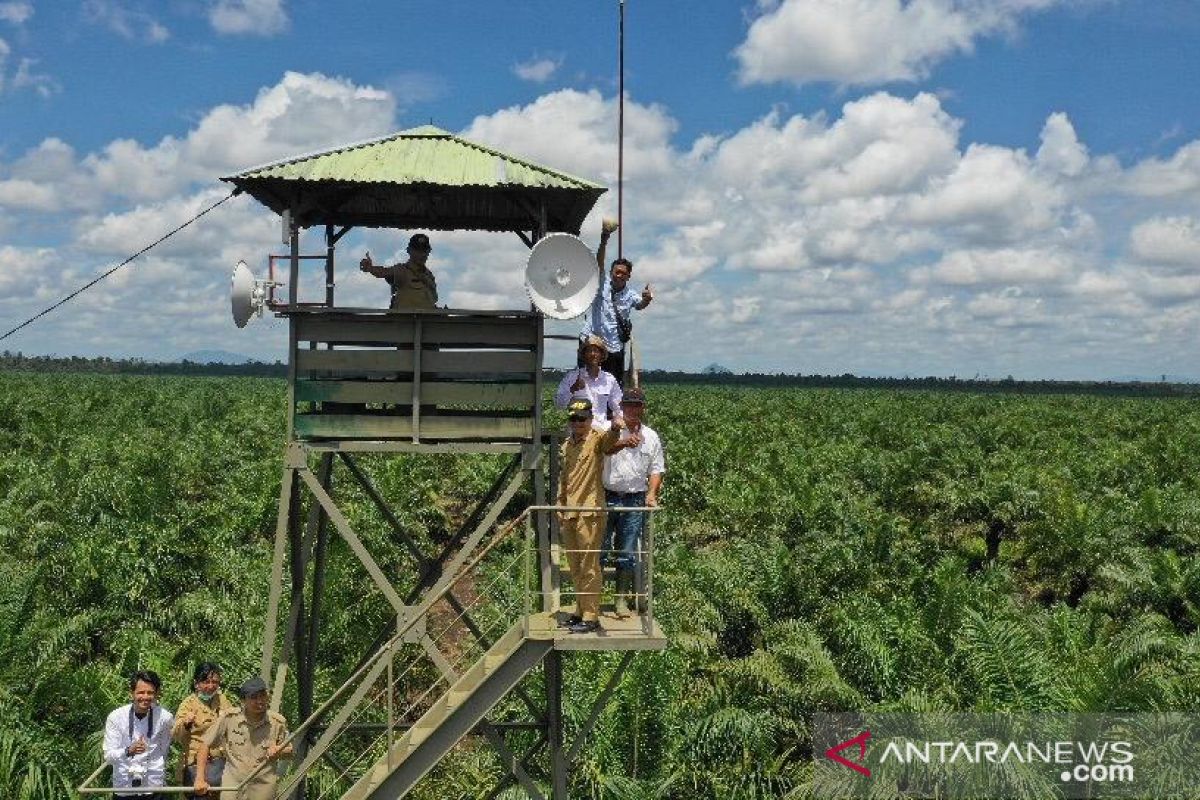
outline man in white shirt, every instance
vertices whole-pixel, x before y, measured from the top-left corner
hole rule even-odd
[[[624,428],[617,443],[607,451],[603,473],[607,508],[656,507],[665,469],[664,453],[660,438],[655,431],[642,421],[646,400],[644,391],[639,387],[633,387],[624,393],[621,403]],[[609,512],[608,533],[605,537],[606,546],[611,534],[613,548],[616,552],[616,614],[626,617],[644,604],[636,596],[636,572],[639,566],[646,512]]]
[[[611,422],[609,417],[621,417],[622,390],[615,377],[601,368],[606,352],[603,341],[599,337],[591,336],[584,342],[582,355],[585,366],[570,370],[565,374],[556,391],[555,401],[557,408],[566,409],[572,398],[581,397],[589,400],[593,409],[592,426],[602,432],[609,429]]]
[[[134,673],[129,682],[131,702],[112,711],[106,719],[103,742],[103,758],[113,766],[113,788],[124,790],[113,797],[134,800],[159,800],[162,796],[154,792],[152,788],[165,786],[164,778],[165,762],[172,739],[173,717],[170,711],[159,706],[157,701],[161,690],[161,680],[154,671],[141,670]]]

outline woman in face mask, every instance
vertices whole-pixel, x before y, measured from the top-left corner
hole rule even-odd
[[[220,713],[234,704],[221,693],[222,674],[219,666],[212,662],[202,662],[196,667],[193,678],[193,693],[186,697],[180,705],[175,718],[172,738],[186,750],[180,760],[179,784],[194,786],[196,755],[202,736],[215,721]],[[219,786],[225,763],[224,754],[220,748],[211,748],[208,762],[206,779],[209,785]]]

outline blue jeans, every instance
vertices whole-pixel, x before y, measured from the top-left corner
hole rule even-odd
[[[640,564],[639,554],[645,522],[646,512],[614,512],[610,510],[608,514],[607,530],[604,539],[604,548],[606,557],[610,549],[616,552],[616,566],[618,570],[635,570]],[[637,492],[624,494],[606,490],[606,504],[609,509],[628,507],[645,507],[646,492]]]

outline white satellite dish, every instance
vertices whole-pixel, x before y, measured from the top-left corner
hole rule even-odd
[[[584,313],[590,305],[599,287],[599,275],[595,256],[578,237],[564,233],[554,233],[543,238],[533,247],[528,260],[525,275],[525,287],[535,307],[547,316],[558,319],[570,319]]]
[[[240,260],[235,267],[231,279],[231,305],[234,322],[238,328],[244,328],[251,317],[256,314],[261,317],[266,303],[267,287],[273,285],[279,285],[278,282],[257,280],[245,262]]]

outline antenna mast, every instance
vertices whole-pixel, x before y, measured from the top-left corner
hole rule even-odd
[[[624,0],[620,0],[619,5],[619,99],[618,132],[618,225],[617,233],[618,244],[618,258],[623,257],[623,141],[623,129],[625,96],[624,91],[624,36],[625,4]]]

